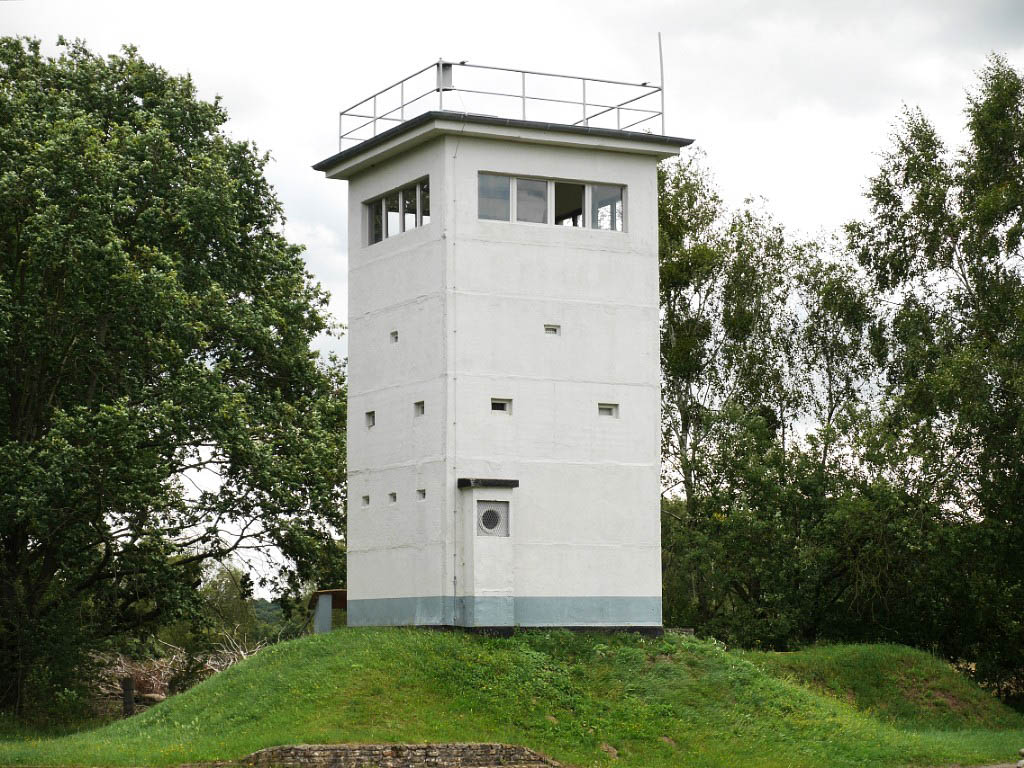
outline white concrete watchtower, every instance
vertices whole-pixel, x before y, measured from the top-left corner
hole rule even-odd
[[[331,178],[349,181],[348,621],[350,625],[558,626],[661,627],[658,226],[656,164],[691,141],[664,135],[660,87],[437,62],[342,113],[342,150],[313,167]]]

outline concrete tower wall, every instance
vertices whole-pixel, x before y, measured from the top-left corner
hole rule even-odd
[[[551,126],[496,126],[437,113],[437,119],[374,142],[366,151],[337,155],[327,175],[349,180],[350,336],[349,397],[349,623],[354,624],[661,626],[659,474],[660,450],[656,162],[677,150],[682,140],[652,146],[650,137],[551,130]],[[479,219],[478,173],[624,186],[625,232]],[[365,201],[427,176],[431,192],[431,224],[368,246]],[[508,536],[480,536],[478,503],[507,504]],[[511,399],[511,414],[491,410],[491,398]],[[613,416],[599,414],[598,403],[615,405]],[[545,333],[545,325],[559,325],[559,334]],[[376,414],[372,428],[366,425],[366,411]]]
[[[473,609],[466,611],[466,623],[542,625],[661,624],[657,212],[655,160],[648,156],[580,148],[515,143],[500,139],[448,137],[446,154],[451,158],[454,206],[450,344],[454,365],[454,461],[448,477],[516,478],[521,484],[511,494],[511,535],[507,540],[467,535],[459,548],[474,565],[457,592]],[[627,231],[623,232],[479,220],[477,209],[478,172],[622,185],[626,188]],[[512,416],[489,410],[492,396],[513,400]],[[598,415],[598,403],[618,404],[618,418]],[[475,506],[466,492],[459,509],[472,519]],[[545,334],[544,324],[560,325],[560,335]],[[495,496],[476,488],[474,498]]]
[[[449,624],[453,621],[452,599],[443,599],[451,590],[450,492],[446,482],[446,278],[448,253],[441,221],[444,208],[443,141],[436,140],[383,162],[349,181],[349,268],[348,471],[349,475],[348,544],[348,590],[353,602],[349,609],[352,623],[386,623]],[[432,223],[369,246],[364,202],[424,176],[431,181]],[[415,416],[412,403],[424,401],[424,415]],[[375,412],[375,426],[366,427],[366,411]],[[398,343],[391,342],[391,331],[398,331]],[[418,499],[418,490],[426,491],[426,499]]]

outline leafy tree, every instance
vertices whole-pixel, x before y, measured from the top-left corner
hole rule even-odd
[[[780,648],[860,625],[846,618],[878,600],[880,573],[892,575],[899,557],[887,543],[886,514],[899,514],[899,506],[880,507],[872,501],[873,485],[862,458],[862,437],[871,431],[878,334],[870,301],[859,274],[819,244],[793,241],[766,215],[748,204],[739,213],[725,210],[698,158],[662,168],[661,207],[663,434],[666,497],[663,530],[667,621],[692,625],[731,642]]]
[[[267,160],[250,143],[228,139],[222,106],[197,99],[192,82],[146,62],[131,48],[104,60],[75,42],[54,59],[41,55],[38,42],[2,37],[0,46],[0,427],[0,707],[23,707],[27,688],[67,685],[81,668],[85,653],[117,638],[142,637],[163,623],[194,611],[203,562],[271,551],[282,568],[264,580],[282,592],[325,574],[335,584],[343,577],[344,472],[345,377],[338,362],[321,362],[309,343],[329,328],[325,293],[305,270],[300,249],[281,236],[282,209],[262,173]]]
[[[790,266],[793,250],[779,226],[751,205],[736,213],[727,211],[698,155],[661,167],[660,234],[662,341],[663,482],[668,495],[663,526],[666,610],[669,623],[695,623],[707,628],[729,616],[739,622],[740,605],[759,612],[765,607],[760,570],[751,563],[766,562],[772,539],[758,534],[760,509],[772,509],[784,468],[780,462],[796,395],[791,376],[794,361],[793,330],[795,319],[787,306],[792,280]]]
[[[949,549],[948,569],[936,610],[946,616],[941,646],[948,655],[975,660],[980,675],[994,684],[1024,686],[1024,580],[1019,560],[1024,549],[1024,190],[1024,78],[1003,58],[994,55],[980,74],[979,83],[967,102],[967,144],[955,153],[949,150],[920,110],[907,110],[867,194],[872,210],[867,220],[847,226],[851,250],[868,270],[879,293],[885,298],[887,425],[892,437],[888,455],[907,493],[941,509],[940,520]]]

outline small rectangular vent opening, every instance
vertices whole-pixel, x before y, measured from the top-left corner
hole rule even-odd
[[[398,343],[399,339],[399,332],[396,330],[392,330],[389,335],[390,343]]]
[[[362,495],[361,500],[362,506],[369,506],[370,502],[370,496],[368,495]]]
[[[491,412],[504,413],[510,415],[512,411],[512,400],[504,398],[491,398]]]
[[[509,508],[509,501],[497,501],[479,500],[477,504],[477,536],[509,537],[510,533]]]
[[[417,499],[420,500],[425,500],[426,498],[426,490],[424,489],[418,489],[416,493],[417,493]]]
[[[367,411],[365,414],[365,423],[367,428],[371,428],[375,426],[375,411]]]
[[[425,412],[425,401],[418,401],[414,403],[414,417],[423,416]]]
[[[388,495],[389,503],[393,504],[397,502],[397,493],[395,492],[390,492]]]
[[[607,417],[618,418],[619,414],[619,408],[618,404],[608,403],[598,403],[598,415]]]
[[[561,334],[561,326],[557,324],[544,324],[544,330],[545,334],[557,336]]]

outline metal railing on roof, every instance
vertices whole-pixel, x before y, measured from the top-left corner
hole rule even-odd
[[[652,132],[656,128],[664,135],[664,84],[637,83],[472,64],[439,60],[358,102],[339,114],[339,149],[361,142],[424,112],[445,110],[545,122]]]

